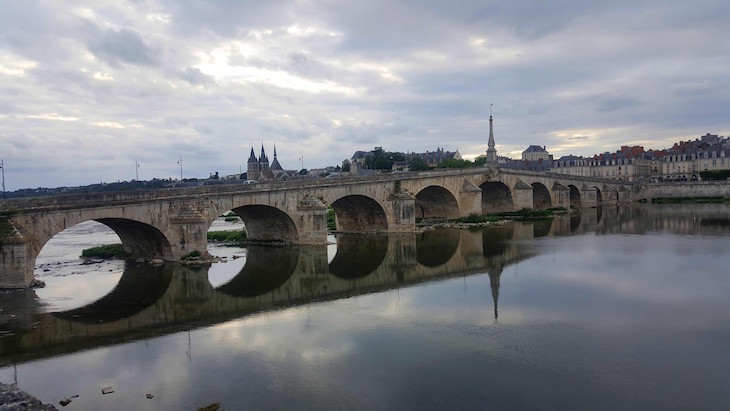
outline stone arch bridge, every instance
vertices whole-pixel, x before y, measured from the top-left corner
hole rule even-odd
[[[362,178],[319,179],[251,185],[208,186],[183,189],[171,189],[30,198],[0,202],[0,288],[24,288],[33,282],[35,259],[47,241],[62,230],[88,220],[101,222],[116,231],[127,250],[137,257],[175,261],[193,251],[206,252],[207,232],[214,219],[230,209],[243,219],[250,239],[314,245],[327,243],[326,209],[331,206],[336,214],[337,230],[345,232],[414,232],[416,218],[452,218],[493,212],[556,207],[588,207],[632,201],[635,192],[633,183],[555,174],[505,170],[493,166],[466,169],[384,174]]]

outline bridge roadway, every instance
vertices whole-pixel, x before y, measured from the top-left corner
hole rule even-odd
[[[23,309],[1,313],[0,319],[0,367],[101,346],[164,335],[187,329],[216,324],[263,311],[407,287],[429,281],[486,273],[490,276],[494,312],[484,314],[496,317],[501,273],[505,267],[536,255],[538,250],[524,241],[535,237],[593,231],[600,223],[596,209],[584,213],[531,223],[515,222],[492,228],[486,232],[461,230],[379,235],[348,234],[338,238],[337,253],[329,264],[326,246],[250,247],[242,270],[229,282],[214,289],[208,280],[208,270],[170,263],[157,267],[146,264],[128,263],[118,285],[107,295],[89,305],[63,312],[44,313],[32,290],[24,290],[26,305]]]
[[[331,206],[336,214],[337,231],[346,232],[414,232],[416,218],[451,218],[492,212],[557,207],[588,207],[632,201],[635,192],[633,183],[554,174],[508,170],[489,167],[405,173],[390,173],[360,178],[304,180],[250,185],[210,186],[182,189],[173,189],[30,198],[0,202],[0,288],[23,288],[32,283],[36,257],[46,242],[62,230],[88,220],[95,220],[112,228],[119,236],[126,249],[136,257],[177,261],[192,251],[206,252],[208,229],[216,217],[231,209],[243,219],[250,239],[310,245],[326,243],[327,230],[326,209]]]

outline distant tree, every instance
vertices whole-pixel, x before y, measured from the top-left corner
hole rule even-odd
[[[299,171],[299,175],[306,175],[308,174],[308,170],[306,169],[302,169]]]
[[[349,172],[350,170],[351,165],[350,160],[346,159],[342,161],[342,172]]]
[[[420,157],[413,157],[409,162],[409,169],[412,171],[417,171],[428,170],[429,168],[428,164]]]
[[[486,163],[486,157],[485,155],[481,155],[479,156],[478,156],[474,159],[473,164],[475,166],[484,166]]]
[[[405,161],[406,158],[404,153],[396,152],[389,152],[383,151],[381,147],[376,147],[372,152],[373,155],[366,157],[364,161],[364,168],[382,170],[391,170],[392,166],[395,161]]]

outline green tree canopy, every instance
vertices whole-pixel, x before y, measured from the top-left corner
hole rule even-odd
[[[391,170],[392,166],[395,161],[405,161],[406,158],[404,153],[396,152],[386,152],[380,147],[376,147],[371,156],[366,157],[364,163],[364,168],[382,170]]]
[[[440,162],[437,166],[437,168],[464,168],[471,167],[474,165],[471,161],[463,159],[448,159]]]
[[[428,170],[429,168],[428,164],[421,158],[419,157],[414,157],[408,162],[410,171],[419,171]]]

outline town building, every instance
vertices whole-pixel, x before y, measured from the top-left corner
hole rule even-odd
[[[557,173],[581,176],[598,177],[631,181],[640,181],[650,179],[654,181],[697,181],[701,180],[700,172],[705,171],[730,169],[730,138],[709,134],[693,141],[682,141],[675,143],[671,149],[646,151],[640,146],[623,146],[615,153],[608,152],[591,157],[565,156],[553,161],[551,171]]]
[[[530,145],[526,150],[522,152],[522,161],[535,161],[542,160],[547,161],[552,160],[552,156],[548,153],[545,146],[534,145]]]

